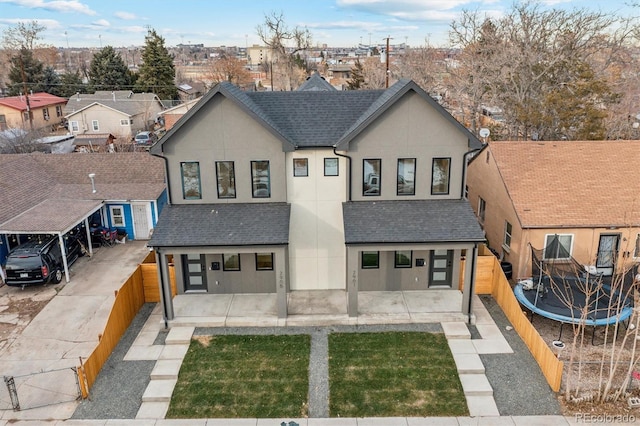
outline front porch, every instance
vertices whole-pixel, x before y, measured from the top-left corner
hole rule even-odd
[[[287,308],[288,314],[286,318],[278,318],[277,303],[277,294],[179,294],[174,297],[173,302],[175,318],[170,321],[171,326],[219,327],[242,326],[299,326],[336,325],[426,323],[457,321],[468,322],[469,316],[462,313],[463,296],[461,291],[448,289],[400,291],[361,291],[358,295],[358,317],[349,317],[347,310],[347,291],[340,290],[293,291],[287,294]]]

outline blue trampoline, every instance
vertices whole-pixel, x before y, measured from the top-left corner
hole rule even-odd
[[[604,282],[604,277],[577,262],[565,249],[558,238],[551,238],[550,244],[542,250],[537,250],[531,247],[533,277],[529,280],[518,282],[514,288],[514,293],[519,303],[531,312],[561,323],[581,324],[589,326],[604,326],[617,324],[630,318],[633,310],[633,301],[628,292],[624,291],[625,285],[621,284],[613,288]]]

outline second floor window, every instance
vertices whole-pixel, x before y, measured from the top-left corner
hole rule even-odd
[[[198,199],[202,198],[201,190],[200,175],[199,162],[182,162],[181,166],[182,186],[184,199],[189,200]]]
[[[403,159],[398,159],[397,174],[397,195],[415,195],[415,170],[416,162],[415,158],[407,158]]]
[[[304,177],[308,176],[308,159],[306,158],[294,158],[293,160],[294,176],[297,177]]]
[[[251,161],[252,185],[252,193],[254,198],[270,198],[270,176],[269,161],[264,161]]]
[[[363,159],[363,196],[380,196],[381,170],[381,159]]]
[[[72,132],[78,132],[79,130],[79,128],[78,121],[70,121],[70,128]]]
[[[217,161],[216,163],[217,189],[219,198],[236,198],[236,187],[235,178],[234,161]]]
[[[432,182],[431,195],[445,195],[449,194],[450,165],[451,159],[449,158],[434,158],[432,168]]]
[[[99,124],[98,120],[94,120],[93,119],[92,124],[93,131],[99,131]]]

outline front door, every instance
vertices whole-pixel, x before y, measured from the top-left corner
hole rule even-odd
[[[453,250],[432,250],[430,256],[429,275],[429,287],[451,287],[452,285]]]
[[[618,253],[620,234],[602,234],[600,235],[596,266],[598,272],[608,276],[612,275],[615,269],[615,265]]]
[[[182,262],[184,283],[185,292],[207,292],[206,268],[205,255],[197,254],[181,255]]]

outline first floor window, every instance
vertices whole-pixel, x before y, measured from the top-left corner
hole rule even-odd
[[[308,176],[308,159],[306,158],[294,158],[293,160],[294,174],[295,177],[304,177]]]
[[[63,110],[61,105],[56,105],[56,116],[58,117],[62,117],[63,115]]]
[[[183,191],[183,198],[187,200],[192,199],[202,199],[200,177],[199,162],[182,162],[181,165],[182,185]]]
[[[363,196],[380,196],[380,189],[381,163],[381,159],[363,159]]]
[[[70,121],[70,128],[72,132],[78,132],[79,130],[79,128],[78,121]]]
[[[129,124],[129,120],[127,119],[121,119],[120,121],[120,125],[123,126],[128,126]]]
[[[111,224],[114,227],[125,227],[125,219],[123,206],[110,206]]]
[[[415,195],[415,176],[416,158],[406,158],[404,159],[398,159],[397,172],[397,195]]]
[[[512,237],[512,225],[507,221],[505,221],[504,237],[503,242],[503,246],[508,249],[510,248],[511,241]]]
[[[338,176],[339,172],[338,168],[339,164],[339,159],[337,158],[324,158],[324,176]]]
[[[545,243],[543,257],[546,260],[567,260],[571,257],[573,234],[548,234],[545,238]]]
[[[240,255],[238,254],[224,254],[223,257],[223,270],[226,271],[240,271]]]
[[[273,253],[256,253],[256,270],[273,270]]]
[[[483,198],[479,197],[478,210],[478,218],[480,223],[483,224],[485,220],[486,208],[486,202]]]
[[[363,251],[361,257],[361,263],[362,269],[375,269],[379,268],[379,251]]]
[[[394,264],[395,268],[410,268],[412,264],[412,251],[396,251],[395,254],[395,262]]]
[[[444,195],[449,194],[450,164],[451,159],[449,158],[434,158],[432,165],[432,182],[431,195]]]
[[[270,198],[270,174],[269,161],[251,161],[252,185],[252,193],[254,198]]]
[[[98,120],[92,120],[92,125],[93,131],[99,131],[99,124]]]
[[[635,259],[636,258],[640,258],[640,234],[638,234],[636,238],[634,254]]]
[[[218,187],[218,198],[236,198],[235,170],[233,161],[216,161],[216,171]]]
[[[43,108],[43,116],[44,120],[49,120],[50,117],[49,114],[48,108]]]
[[[6,116],[4,115],[0,115],[0,131],[3,131],[7,129]]]

